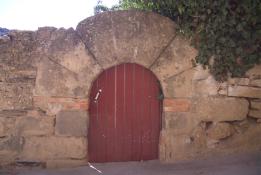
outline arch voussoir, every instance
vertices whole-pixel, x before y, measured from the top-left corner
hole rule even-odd
[[[105,69],[124,62],[136,63],[148,68],[156,59],[164,47],[166,47],[171,39],[176,34],[176,29],[175,24],[166,18],[154,13],[133,10],[131,11],[126,11],[108,12],[86,19],[79,23],[76,29],[83,40],[86,46],[93,54],[102,67]]]

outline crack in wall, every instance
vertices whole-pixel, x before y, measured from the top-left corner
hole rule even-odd
[[[110,17],[111,25],[112,33],[111,31],[112,35],[113,47],[114,47],[116,54],[118,49],[117,45],[117,41],[115,35],[115,31],[113,18],[111,12],[109,13]]]
[[[77,79],[78,77],[78,73],[75,72],[69,69],[63,65],[56,61],[52,58],[50,56],[46,56],[47,59],[52,62],[56,65],[57,65],[62,68],[68,71],[73,74]]]
[[[190,70],[194,69],[194,67],[191,67],[189,68],[177,73],[178,74],[173,75],[170,77],[164,80],[165,81],[176,77]]]
[[[104,70],[103,66],[102,66],[94,54],[88,47],[87,45],[82,38],[81,34],[77,31],[75,31],[76,34],[84,45],[86,50],[87,50],[90,55],[92,58],[96,63],[96,64],[100,66],[102,72]]]
[[[162,50],[156,58],[148,68],[151,69],[157,61],[167,49],[171,44],[174,40],[176,38],[177,34],[175,32],[175,34],[170,40],[167,44]]]

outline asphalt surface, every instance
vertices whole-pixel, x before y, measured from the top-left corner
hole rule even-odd
[[[160,163],[159,161],[131,162],[109,163],[98,164],[98,163],[93,164],[89,164],[89,166],[85,166],[76,168],[64,169],[23,169],[18,169],[0,170],[0,175],[65,175],[261,175],[261,153],[259,154],[252,154],[236,156],[235,155],[208,159],[206,160],[197,160],[186,162],[171,164]]]

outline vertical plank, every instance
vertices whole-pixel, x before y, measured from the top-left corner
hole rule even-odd
[[[96,142],[100,142],[98,144],[99,154],[98,152],[100,162],[106,162],[106,134],[107,136],[106,129],[106,121],[107,123],[106,116],[106,111],[105,109],[107,96],[106,83],[106,73],[102,73],[98,80],[98,87],[97,91],[101,91],[99,94],[97,101],[98,107],[98,114],[99,112],[97,123],[98,121],[97,126],[99,131],[98,132],[99,135],[98,136],[99,140]]]
[[[107,146],[108,150],[107,153],[108,159],[110,162],[115,161],[115,130],[114,126],[115,112],[115,67],[114,67],[107,70],[108,80],[108,87],[107,85],[108,93],[107,98],[109,99],[109,103],[107,107],[107,115],[108,121],[107,126],[106,126],[108,130],[107,135],[108,133],[108,141]]]
[[[95,132],[94,136],[95,142],[97,144],[93,145],[96,151],[100,151],[96,154],[96,158],[99,162],[103,162],[104,161],[102,157],[103,157],[103,147],[102,142],[103,144],[103,139],[102,134],[103,136],[102,129],[102,100],[99,98],[101,98],[101,94],[100,92],[99,97],[95,102],[94,100],[94,105],[96,105],[97,110],[96,114],[95,123]],[[95,98],[101,88],[101,84],[103,79],[103,73],[97,81],[95,96],[94,98]],[[99,138],[99,140],[95,139],[98,138]]]
[[[139,81],[140,87],[140,95],[139,99],[140,105],[141,110],[140,108],[139,122],[138,120],[140,127],[140,133],[139,140],[140,148],[139,159],[137,160],[144,160],[143,153],[143,138],[144,134],[148,131],[146,129],[147,123],[145,114],[146,114],[145,108],[146,104],[145,102],[146,96],[145,92],[146,92],[145,86],[146,82],[145,75],[145,70],[142,66],[138,66],[140,67],[141,76],[140,74],[140,83]]]
[[[134,65],[129,63],[125,64],[125,126],[124,124],[125,132],[125,146],[126,144],[125,150],[125,154],[124,159],[129,161],[132,160],[133,138],[132,130],[136,128],[135,127],[133,123],[132,117],[134,114],[134,84],[135,86],[134,77]]]
[[[131,123],[131,155],[130,159],[133,161],[137,159],[137,157],[136,159],[138,153],[137,142],[138,139],[136,135],[139,128],[137,127],[140,127],[136,124],[137,116],[136,117],[137,106],[135,102],[136,102],[136,88],[137,84],[136,79],[137,78],[136,75],[137,74],[136,70],[136,66],[134,63],[132,66],[132,81],[131,83],[133,84],[132,89],[130,89],[132,93],[131,101],[132,109],[131,114],[129,119]]]
[[[116,78],[117,76],[116,83],[116,118],[117,127],[115,128],[116,132],[116,148],[117,152],[116,153],[116,157],[117,161],[123,161],[124,159],[124,137],[126,133],[125,134],[124,125],[124,83],[124,64],[123,64],[116,66]]]
[[[142,129],[143,125],[142,121],[143,109],[144,104],[143,101],[143,83],[144,85],[143,78],[143,69],[141,66],[137,65],[135,65],[135,80],[134,93],[135,91],[134,98],[134,103],[135,109],[133,119],[135,127],[134,131],[133,129],[134,145],[134,149],[133,147],[134,153],[133,151],[134,160],[140,160],[141,158],[141,147],[142,149],[141,141]]]
[[[142,130],[143,128],[142,141],[142,159],[145,160],[150,160],[151,152],[152,152],[151,145],[151,139],[152,135],[151,130],[153,129],[151,125],[152,121],[153,123],[151,116],[151,108],[150,104],[153,93],[152,94],[151,79],[152,79],[151,74],[152,73],[147,70],[145,71],[144,72],[144,93],[143,91],[144,97],[144,111],[142,119],[143,119],[143,125]]]
[[[151,111],[152,122],[153,120],[152,125],[153,129],[152,130],[152,134],[151,143],[152,151],[150,152],[154,153],[151,155],[151,159],[155,159],[158,158],[158,146],[159,142],[160,124],[160,116],[159,114],[160,100],[158,99],[159,95],[159,88],[157,79],[153,78],[152,81],[151,88],[152,86],[152,92],[153,96],[151,104],[151,108],[152,112]]]
[[[103,162],[107,162],[110,161],[110,157],[108,155],[108,151],[109,151],[108,147],[109,141],[110,143],[109,136],[110,138],[108,125],[109,121],[108,110],[108,106],[110,103],[110,99],[108,98],[108,94],[111,92],[108,90],[108,86],[110,82],[109,83],[108,75],[108,71],[106,71],[104,72],[105,76],[105,81],[104,94],[103,94],[104,96],[103,101],[104,99],[104,104],[103,109],[105,112],[103,116],[104,120],[104,129],[105,135],[104,133],[105,137],[105,151],[104,155],[105,157],[105,161]]]

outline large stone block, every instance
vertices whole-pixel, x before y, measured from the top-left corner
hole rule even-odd
[[[35,83],[36,75],[36,69],[28,68],[30,69],[20,70],[14,70],[6,71],[5,82],[12,83],[29,83],[33,85]]]
[[[6,72],[7,71],[3,70],[3,66],[0,65],[0,82],[5,82],[6,80]]]
[[[173,162],[182,161],[186,160],[193,159],[197,156],[197,149],[192,142],[191,137],[187,135],[175,135],[173,136],[172,132],[167,130],[163,130],[162,132],[161,130],[160,143],[160,149],[159,147],[160,155],[160,160],[164,162]]]
[[[178,76],[185,74],[184,75],[185,79],[186,77],[187,82],[184,82],[183,87],[181,84],[180,89],[189,89],[186,94],[189,94],[188,97],[194,97],[194,98],[198,97],[202,97],[215,96],[219,94],[222,95],[227,95],[227,83],[225,82],[221,83],[216,81],[214,77],[209,73],[209,69],[205,69],[200,65],[198,65],[192,69],[189,70],[177,75]],[[176,90],[176,86],[173,86],[172,89]]]
[[[250,79],[254,80],[255,79],[261,79],[261,65],[255,65],[254,67],[246,72],[246,77],[247,75]]]
[[[261,110],[261,101],[259,100],[252,100],[251,103],[251,107],[252,109]]]
[[[39,136],[52,135],[54,132],[54,119],[53,117],[49,117],[43,116],[45,117],[21,117],[16,119],[15,125],[15,129],[16,135],[27,136]]]
[[[17,117],[26,116],[28,111],[26,110],[3,110],[1,111],[0,112],[0,117],[11,117],[9,118],[14,117],[14,118]]]
[[[166,49],[160,56],[153,65],[151,69],[157,76],[161,81],[165,80],[169,78],[182,72],[192,68],[193,67],[192,62],[197,55],[197,51],[192,47],[190,46],[189,41],[188,41],[183,38],[179,36],[176,36],[172,43]]]
[[[87,124],[88,126],[87,119],[87,112],[85,111],[60,111],[56,117],[55,134],[59,136],[77,136],[75,137],[83,136],[87,136]]]
[[[77,97],[87,97],[92,80],[94,79],[101,70],[97,64],[87,54],[83,45],[82,45],[75,49],[73,53],[68,53],[60,56],[59,62],[53,59],[43,58],[39,65],[37,77],[36,82],[35,95],[42,96],[54,96]]]
[[[194,68],[193,69],[194,71],[191,78],[192,78],[192,83],[193,83],[192,87],[193,91],[193,97],[205,97],[219,95],[217,94],[223,95],[227,95],[227,84],[226,82],[222,83],[216,81],[214,77],[210,74],[209,69],[205,69],[200,65],[198,65]]]
[[[202,122],[196,127],[195,127],[190,136],[191,136],[191,137],[193,141],[194,147],[198,149],[198,151],[200,151],[205,152],[207,147],[208,147],[207,138],[206,127],[207,129],[207,122]]]
[[[96,76],[103,70],[100,66],[88,50],[86,50],[84,43],[80,42],[79,44],[75,46],[73,50],[60,54],[59,54],[54,58],[60,65],[74,73],[76,73],[81,84],[80,85],[86,88],[90,88],[91,83]],[[83,92],[78,91],[79,95]]]
[[[188,98],[193,96],[192,83],[192,78],[195,71],[192,69],[189,70],[182,73],[172,77],[165,81],[167,84],[166,88],[163,88],[164,92],[164,96],[168,98]]]
[[[0,150],[0,166],[2,167],[8,165],[10,165],[13,161],[14,163],[15,158],[17,154],[18,153],[8,150]],[[0,168],[0,173],[2,172]]]
[[[205,68],[205,70],[201,65],[197,65],[195,68],[191,69],[191,73],[192,72],[189,77],[187,75],[187,79],[191,78],[190,79],[192,84],[192,96],[195,97],[206,97],[210,96],[223,95],[227,96],[227,82],[225,82],[221,83],[216,81],[214,77],[210,74],[209,69]],[[174,87],[173,87],[174,89],[176,88]],[[182,87],[185,88],[187,87]]]
[[[9,136],[13,134],[15,119],[13,118],[0,117],[0,137],[4,137]]]
[[[214,123],[209,129],[208,127],[207,134],[207,135],[210,139],[217,140],[223,139],[228,137],[232,135],[235,131],[232,126],[228,123],[222,122],[218,122],[220,123]]]
[[[172,132],[173,135],[187,134],[188,135],[195,129],[200,122],[192,113],[176,112],[165,112],[164,115],[163,124],[164,129],[166,129]]]
[[[93,16],[82,21],[78,25],[76,30],[77,30],[83,39],[88,49],[92,52],[99,63],[105,69],[114,65],[125,62],[135,62],[144,66],[149,67],[160,54],[162,51],[169,43],[176,33],[176,26],[171,20],[155,13],[138,11],[136,10],[131,10],[129,11],[122,11],[108,12]]]
[[[228,89],[228,96],[242,97],[257,98],[261,98],[261,88],[254,87],[242,86],[229,86]]]
[[[76,32],[72,29],[64,30],[66,29],[44,28],[40,28],[37,32],[37,36],[39,55],[41,55],[41,60],[38,66],[38,70],[37,74],[35,95],[42,96],[54,96],[77,97],[87,97],[91,83],[96,76],[101,72],[101,68],[96,62],[91,54],[88,50],[86,50],[85,46],[81,39]]]
[[[0,137],[0,165],[2,164],[6,164],[14,162],[17,158],[22,148],[24,143],[24,139],[20,137],[14,136],[9,136],[5,137]]]
[[[208,78],[203,80],[193,81],[193,96],[196,97],[202,97],[213,96],[217,95],[219,91],[221,86],[224,87],[225,85],[225,83],[223,83],[221,84],[216,81],[213,76],[209,76]]]
[[[251,80],[250,85],[252,86],[261,87],[261,79],[257,79],[255,80]]]
[[[18,154],[16,151],[7,149],[3,150],[0,149],[0,166],[3,165],[3,166],[5,165],[9,165],[9,164],[14,162]],[[1,174],[1,169],[0,172]]]
[[[31,108],[32,108],[32,99],[33,87],[31,84],[23,83],[15,84],[17,83],[0,83],[0,110],[22,109]]]
[[[236,134],[228,139],[226,141],[224,144],[220,144],[219,147],[223,152],[231,153],[235,153],[242,152],[240,153],[256,152],[260,152],[261,145],[261,141],[260,137],[261,133],[261,124],[254,124],[250,125],[248,129],[247,129],[243,132],[239,134]]]
[[[0,137],[2,137],[6,135],[5,132],[5,128],[4,123],[2,118],[0,118]]]
[[[11,150],[19,152],[22,150],[24,143],[24,138],[19,136],[11,135],[6,137],[0,138],[0,150]]]
[[[3,65],[3,68],[7,70],[27,70],[33,68],[35,68],[35,57],[32,57],[32,53],[35,49],[36,44],[35,43],[34,37],[35,33],[31,31],[17,31],[13,30],[8,34],[9,38],[7,41],[0,40],[0,46],[1,44],[0,51],[0,65]]]
[[[36,31],[35,38],[37,46],[37,50],[40,54],[45,55],[54,55],[66,52],[73,50],[76,45],[81,42],[81,40],[73,28],[66,29],[64,28],[60,28],[58,29],[54,27],[41,27]]]
[[[86,158],[86,152],[87,148],[86,139],[85,137],[78,138],[68,137],[30,137],[25,139],[25,143],[22,151],[20,156],[20,160],[33,161],[43,161],[47,160],[64,159],[82,159]]]
[[[248,86],[250,83],[250,79],[248,78],[229,78],[228,81],[229,84],[232,85],[237,85]]]
[[[196,103],[195,101],[195,106],[196,114],[199,119],[203,121],[233,121],[242,120],[246,118],[247,116],[249,104],[247,100],[238,98],[232,98],[230,97],[226,98],[216,97],[212,97],[210,98],[199,98]]]
[[[261,119],[261,110],[250,110],[248,115],[251,117],[256,118],[260,119],[259,118]]]
[[[84,93],[83,87],[81,87],[76,73],[72,72],[49,59],[47,58],[46,58],[41,60],[39,64],[34,95],[43,96],[57,96],[72,97],[76,97],[78,96],[80,88]],[[85,96],[87,93],[85,89],[85,91]],[[79,94],[82,95],[84,94]]]
[[[209,69],[205,68],[203,68],[203,66],[199,64],[200,65],[195,65],[197,66],[193,68],[194,72],[192,78],[193,81],[197,81],[206,80],[210,75],[211,77],[210,71],[209,73]]]
[[[0,137],[6,136],[6,132],[5,129],[6,131],[5,126],[5,119],[4,118],[0,118]]]

